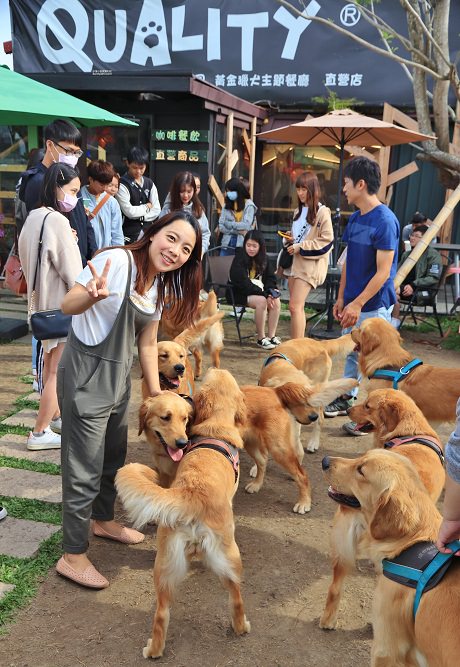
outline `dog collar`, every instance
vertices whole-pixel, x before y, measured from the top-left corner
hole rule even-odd
[[[430,436],[415,436],[401,436],[384,443],[384,449],[390,449],[404,444],[415,443],[420,443],[432,449],[438,456],[443,466],[444,466],[444,455],[438,440]]]
[[[239,450],[233,445],[225,441],[203,436],[192,437],[191,441],[187,446],[183,454],[187,454],[199,448],[207,448],[218,452],[225,456],[232,466],[235,473],[235,483],[237,483],[239,471]]]
[[[460,541],[456,540],[446,545],[453,552],[446,554],[439,552],[433,542],[419,542],[406,549],[393,559],[382,559],[383,575],[396,582],[416,589],[413,607],[413,614],[415,619],[422,594],[433,588],[439,583],[452,562],[455,552],[460,550]]]
[[[422,360],[415,358],[405,365],[398,370],[394,369],[377,369],[374,374],[368,377],[368,379],[383,379],[392,381],[392,388],[396,390],[398,389],[398,382],[405,378],[412,370],[418,366],[423,364]]]
[[[282,359],[293,365],[293,362],[285,355],[279,352],[275,352],[269,356],[265,361],[263,366],[264,368],[277,359]]]

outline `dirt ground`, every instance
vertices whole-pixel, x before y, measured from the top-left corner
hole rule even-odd
[[[243,452],[241,483],[234,502],[236,534],[244,565],[243,593],[247,616],[251,623],[251,634],[236,638],[230,628],[226,594],[215,577],[196,563],[180,589],[172,609],[165,655],[156,664],[178,667],[363,667],[369,664],[371,639],[370,614],[374,576],[371,568],[366,562],[348,579],[336,631],[322,631],[318,625],[330,577],[328,546],[330,527],[336,506],[328,497],[321,475],[321,460],[324,455],[354,455],[365,450],[370,438],[350,438],[339,430],[346,418],[326,419],[319,452],[305,455],[304,464],[312,480],[313,500],[311,512],[303,516],[293,514],[292,509],[296,496],[295,484],[271,461],[263,489],[255,496],[244,492],[251,463]],[[52,569],[34,601],[20,613],[6,636],[0,637],[0,664],[6,667],[101,667],[145,665],[142,650],[149,636],[154,607],[152,568],[155,555],[155,528],[149,525],[145,542],[136,546],[127,546],[95,538],[90,541],[90,558],[111,583],[108,589],[98,592],[83,589],[61,578]],[[249,343],[242,348],[235,342],[235,328],[231,323],[226,325],[227,344],[222,356],[222,367],[229,369],[241,384],[256,384],[264,354]],[[450,366],[460,366],[460,354],[441,350],[437,347],[438,337],[405,335],[407,347],[427,362]],[[137,411],[139,403],[138,371],[134,368],[128,461],[150,462],[147,444],[137,438]],[[336,360],[332,377],[341,376],[343,361]],[[453,428],[445,424],[439,431],[444,442]],[[281,323],[279,333],[287,338],[287,323]],[[304,426],[302,438],[306,444],[307,430]],[[123,518],[122,508],[118,507],[118,517]]]

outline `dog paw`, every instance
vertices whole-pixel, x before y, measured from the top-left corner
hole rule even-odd
[[[159,650],[155,651],[152,648],[152,639],[148,639],[147,645],[143,650],[143,656],[145,659],[152,658],[158,658],[162,656],[163,654],[163,650]]]
[[[319,622],[319,626],[321,629],[328,630],[335,630],[336,628],[337,622],[337,618],[333,616],[332,616],[327,612],[325,611],[321,617]]]
[[[319,448],[319,442],[315,440],[312,440],[307,444],[306,449],[309,452],[316,452]]]
[[[254,464],[251,468],[249,473],[250,477],[256,478],[255,477],[257,476],[257,472],[258,468],[257,469],[257,464]]]
[[[250,632],[251,628],[250,622],[247,619],[244,615],[242,623],[238,624],[238,626],[237,627],[233,621],[232,622],[232,627],[234,631],[237,635],[240,635],[245,634]]]
[[[245,486],[245,490],[246,492],[251,494],[256,493],[260,490],[261,486],[262,485],[253,481],[251,482],[250,482]]]
[[[311,501],[307,501],[309,502],[300,502],[296,503],[293,509],[294,513],[303,514],[310,512],[311,508]]]

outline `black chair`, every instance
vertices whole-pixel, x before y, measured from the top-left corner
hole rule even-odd
[[[225,256],[220,255],[220,250],[226,247],[219,246],[211,249],[202,257],[205,264],[205,277],[206,284],[215,291],[217,297],[218,303],[227,304],[230,297],[233,314],[240,345],[242,345],[244,339],[251,338],[253,335],[242,336],[241,331],[240,324],[247,307],[238,305],[235,301],[234,291],[229,279],[230,268],[235,255]]]
[[[437,297],[439,290],[444,286],[449,266],[445,265],[442,270],[440,278],[437,284],[431,287],[417,287],[409,299],[400,297],[400,304],[405,308],[400,312],[401,320],[401,328],[409,314],[416,326],[418,320],[431,326],[438,329],[442,338],[444,335],[437,308]],[[436,324],[429,322],[426,318],[430,316],[435,319]],[[414,308],[423,308],[423,312],[415,311]],[[432,307],[432,313],[427,312],[427,307]]]

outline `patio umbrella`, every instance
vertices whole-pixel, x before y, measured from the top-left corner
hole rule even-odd
[[[275,140],[279,142],[313,146],[327,146],[338,145],[340,149],[339,172],[339,179],[336,214],[340,214],[340,196],[342,185],[342,177],[345,145],[349,144],[361,146],[389,146],[420,141],[432,140],[436,138],[403,128],[393,124],[360,114],[350,109],[341,109],[332,111],[320,117],[305,119],[304,121],[257,134],[258,138],[262,140]]]
[[[135,122],[121,117],[103,109],[13,71],[5,67],[0,66],[0,125],[46,125],[58,118],[68,119],[81,126],[92,127],[105,125],[114,126],[118,125],[137,126]]]

